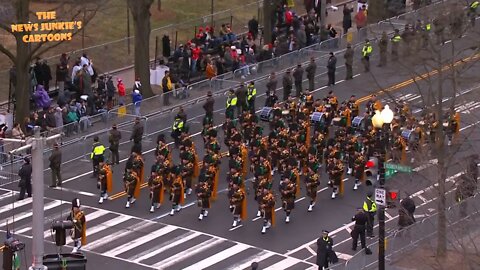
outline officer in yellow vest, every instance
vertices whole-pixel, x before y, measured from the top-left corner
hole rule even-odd
[[[99,163],[104,161],[104,152],[106,149],[103,144],[102,145],[99,141],[99,137],[95,135],[94,139],[93,148],[90,156],[92,160],[93,166],[93,177],[96,178],[98,177],[99,167]]]
[[[377,210],[377,206],[373,198],[373,191],[368,191],[366,199],[363,204],[363,209],[367,214],[368,219],[367,220],[367,229],[366,227],[368,237],[373,237],[374,218]]]
[[[398,60],[398,59],[399,53],[398,55],[399,47],[400,43],[402,40],[400,33],[399,34],[399,29],[394,29],[395,32],[392,38],[391,39],[392,46],[391,47],[392,60]]]
[[[255,114],[255,100],[257,92],[256,87],[255,89],[254,81],[252,81],[248,84],[247,89],[247,101],[249,109],[252,114]]]
[[[373,51],[373,48],[371,44],[370,43],[369,39],[367,39],[366,38],[365,43],[362,49],[362,61],[364,65],[365,69],[365,72],[369,72],[370,68],[370,64],[369,60],[371,55]]]
[[[177,115],[174,120],[174,122],[172,126],[172,131],[171,135],[175,142],[175,146],[176,144],[177,148],[180,142],[180,136],[185,129],[185,125],[184,118],[180,117]]]
[[[477,15],[477,9],[480,4],[480,2],[478,1],[473,1],[469,6],[468,13],[467,11],[467,15],[470,19],[471,25],[474,28]]]
[[[226,105],[226,112],[225,114],[227,118],[233,119],[234,117],[234,108],[235,108],[237,104],[237,100],[238,100],[234,90],[232,89],[230,89],[228,95]]]

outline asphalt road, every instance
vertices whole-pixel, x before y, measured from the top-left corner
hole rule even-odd
[[[114,198],[99,206],[95,179],[91,178],[91,162],[78,160],[64,165],[61,170],[65,179],[62,189],[45,189],[45,243],[51,242],[49,223],[68,212],[70,199],[77,197],[81,198],[88,222],[87,238],[88,242],[84,249],[89,260],[89,268],[101,266],[105,269],[117,269],[122,266],[131,269],[244,269],[253,261],[259,261],[262,268],[277,269],[306,269],[313,266],[315,246],[312,242],[316,240],[322,229],[330,230],[336,244],[335,249],[343,260],[348,259],[355,253],[350,250],[351,241],[349,236],[350,220],[356,208],[362,204],[366,190],[363,186],[357,191],[351,190],[353,179],[345,178],[347,188],[344,196],[335,200],[330,200],[330,190],[326,187],[327,177],[322,171],[318,202],[313,212],[307,213],[308,202],[303,196],[299,197],[290,223],[285,225],[283,212],[277,208],[277,225],[265,235],[260,234],[262,222],[254,217],[257,207],[252,194],[248,195],[248,220],[235,229],[231,228],[232,217],[228,210],[225,190],[226,186],[225,175],[226,162],[222,163],[219,189],[221,193],[211,209],[208,217],[199,223],[197,219],[200,210],[196,207],[194,196],[187,197],[185,208],[173,217],[167,216],[171,206],[168,201],[153,214],[149,213],[148,191],[143,189],[139,200],[129,209],[124,208],[126,198],[122,194],[121,175],[125,161],[114,167]],[[408,82],[413,70],[420,75],[430,72],[422,66],[412,65],[418,58],[405,59],[404,64],[390,64],[385,68],[376,68],[377,54],[372,58],[372,73],[362,73],[361,62],[356,61],[354,81],[344,81],[343,59],[339,54],[338,59],[337,85],[325,88],[326,76],[318,74],[314,96],[322,99],[331,88],[342,102],[353,93],[366,102],[366,96],[382,89],[387,93],[381,96],[382,101],[392,103],[401,99],[407,100],[417,116],[425,109],[424,101],[418,92],[438,82],[437,73],[425,79]],[[455,154],[456,164],[449,169],[449,183],[454,182],[464,169],[461,165],[462,158],[478,149],[480,136],[478,130],[480,110],[478,78],[459,82],[460,89],[456,93],[450,82],[444,82],[444,101],[447,105],[453,95],[457,95],[455,107],[461,114],[462,137],[468,139]],[[387,185],[412,195],[418,206],[417,215],[431,215],[435,208],[435,193],[432,180],[435,176],[434,155],[416,155],[417,161],[411,166],[417,169],[411,174],[397,174]],[[31,199],[15,202],[11,190],[17,190],[16,183],[0,187],[0,230],[6,230],[6,222],[15,214],[14,228],[16,232],[29,246],[31,235]],[[187,108],[191,131],[195,134],[201,130],[201,103]],[[172,120],[171,115],[157,118],[149,118],[147,129],[155,136],[156,130],[168,129]],[[468,65],[470,69],[463,72],[462,77],[474,77],[478,72],[477,58],[460,63],[458,68]],[[154,139],[143,142],[147,170],[153,162]],[[72,158],[89,148],[90,143],[75,145],[64,153],[65,158]],[[222,124],[224,102],[216,102],[215,124]],[[389,209],[387,226],[390,231],[396,227],[396,209]],[[201,137],[194,135],[194,139],[200,158],[203,154]],[[121,149],[121,158],[126,158],[131,146],[126,140]],[[462,39],[457,46],[470,48],[472,40]],[[459,60],[465,58],[474,51],[467,51],[455,57]],[[49,185],[50,171],[45,171],[45,184]],[[51,244],[47,244],[47,253],[56,251]],[[446,52],[451,49],[451,42],[441,48]],[[128,128],[123,131],[125,139],[129,137]],[[263,97],[258,97],[257,106],[263,103]],[[263,92],[264,87],[257,84],[257,90]],[[359,60],[360,55],[357,48],[355,59]],[[276,174],[274,188],[279,183]],[[223,141],[221,131],[219,141]]]

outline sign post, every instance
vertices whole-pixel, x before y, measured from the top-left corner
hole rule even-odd
[[[377,205],[386,206],[386,190],[383,188],[376,188],[375,191],[375,202]]]

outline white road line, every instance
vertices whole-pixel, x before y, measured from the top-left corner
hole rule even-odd
[[[417,198],[420,199],[424,204],[427,200],[427,199],[421,195],[418,195]]]
[[[88,238],[88,237],[101,231],[117,225],[122,223],[130,219],[130,217],[124,216],[119,216],[115,218],[108,221],[87,229],[86,233],[87,235],[87,240]],[[69,237],[67,240],[67,244],[71,243],[72,241]],[[109,237],[113,237],[115,236],[111,236]]]
[[[92,197],[96,197],[100,195],[88,192],[76,190],[71,189],[62,187],[56,187],[53,189],[61,191],[65,191],[74,193],[83,195]]]
[[[148,250],[136,255],[135,256],[128,259],[130,261],[137,263],[155,256],[171,248],[179,245],[192,239],[201,235],[201,233],[197,232],[188,232],[162,244],[160,246],[156,246]]]
[[[233,231],[239,228],[243,227],[243,224],[241,224],[239,225],[229,229],[229,231]]]
[[[292,257],[288,257],[283,260],[272,265],[266,268],[262,268],[265,270],[273,270],[286,269],[302,261],[299,261],[301,260]]]
[[[234,270],[245,269],[249,267],[250,267],[252,262],[255,262],[262,263],[260,262],[274,255],[275,254],[267,251],[263,251],[259,253],[249,257],[250,258],[245,259],[238,263],[226,269],[227,270]]]
[[[288,256],[297,252],[308,246],[312,245],[312,244],[316,243],[317,240],[315,239],[300,246],[294,249],[289,251],[284,254]],[[343,230],[355,224],[355,222],[350,223],[335,229],[328,234],[332,236]],[[410,194],[410,198],[416,197],[421,194],[431,189],[435,188],[438,184],[438,183],[435,184],[430,186],[423,190],[421,190],[411,195]],[[445,182],[451,182],[458,177],[464,173],[462,172],[461,172],[447,178]],[[336,246],[348,240],[349,242],[350,238],[347,239],[334,245],[335,246]],[[396,215],[392,220],[398,217],[398,215]],[[436,198],[433,199],[429,201],[432,201]],[[423,205],[427,203],[422,204]]]
[[[316,255],[317,254],[316,251],[315,251],[309,246],[306,247],[306,248],[312,255]]]
[[[345,230],[349,233],[347,234],[351,234],[352,230],[350,227],[346,227]]]
[[[14,209],[15,208],[23,206],[31,203],[32,201],[32,197],[30,197],[25,199],[24,199],[20,201],[16,201],[15,203],[11,203],[4,206],[0,207],[0,214]]]
[[[106,215],[108,212],[109,211],[100,210],[93,212],[86,215],[85,214],[85,218],[87,222],[87,223],[93,220],[98,218],[99,217]],[[51,233],[51,229],[44,231],[44,238],[46,238],[50,237]],[[90,228],[87,227],[87,233],[89,232]]]
[[[201,261],[189,266],[189,267],[183,269],[186,270],[193,270],[204,269],[213,265],[228,258],[245,250],[249,248],[249,246],[242,244],[236,244],[235,246],[231,247],[220,252],[215,254],[215,255],[208,257]]]
[[[125,229],[121,229],[117,231],[116,231],[114,235],[108,235],[106,236],[89,243],[84,248],[84,249],[93,250],[104,245],[112,242],[113,240],[122,238],[137,231],[143,230],[145,228],[152,226],[152,223],[147,221],[141,221],[140,223],[136,224],[133,225]]]
[[[219,244],[224,241],[219,239],[213,238],[204,242],[189,248],[170,257],[154,264],[153,267],[158,269],[162,269],[167,268],[179,262],[180,262],[189,257],[204,251],[211,248],[216,245]]]
[[[346,261],[350,260],[353,256],[348,254],[337,252],[336,253],[336,254],[338,258]]]
[[[0,196],[0,201],[4,199],[13,197],[15,195],[11,192],[7,192],[1,195]]]
[[[5,222],[0,223],[0,227],[3,227],[7,225],[7,224],[11,225],[14,220],[16,222],[27,218],[32,216],[33,215],[33,211],[31,210],[29,210],[15,215],[12,217],[8,217]],[[45,204],[44,209],[44,211],[48,210],[61,205],[61,202],[59,201],[55,201]]]
[[[160,229],[141,237],[135,239],[135,240],[128,242],[125,244],[119,246],[107,252],[102,253],[106,256],[111,257],[115,257],[120,254],[137,247],[150,241],[154,240],[159,237],[178,229],[174,227],[166,225],[166,226]]]
[[[385,210],[385,215],[388,220],[390,220],[394,218],[386,211]]]

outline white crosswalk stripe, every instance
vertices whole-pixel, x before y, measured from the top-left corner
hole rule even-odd
[[[236,245],[223,251],[222,251],[197,263],[186,268],[183,270],[192,270],[203,269],[215,264],[233,255],[241,252],[249,248],[247,245],[239,244]]]

